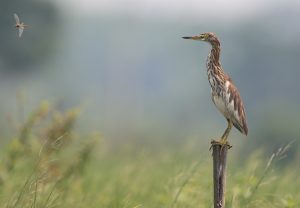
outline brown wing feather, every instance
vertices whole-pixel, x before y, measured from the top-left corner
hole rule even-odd
[[[226,99],[227,97],[228,108],[230,115],[230,119],[235,127],[242,133],[246,135],[248,134],[248,129],[247,124],[245,111],[242,99],[237,89],[233,83],[229,80],[229,84],[227,86],[227,94]]]

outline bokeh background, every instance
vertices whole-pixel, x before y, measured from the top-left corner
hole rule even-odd
[[[300,44],[298,39],[300,32],[296,22],[299,17],[300,5],[298,1],[228,1],[174,1],[92,1],[45,1],[41,2],[25,0],[27,1],[2,1],[0,9],[2,16],[0,21],[1,33],[0,65],[1,69],[0,83],[1,97],[1,132],[7,134],[12,133],[6,116],[17,118],[24,117],[43,100],[59,103],[59,107],[82,106],[84,110],[77,126],[83,131],[99,130],[109,139],[123,140],[134,137],[143,140],[183,140],[190,137],[198,137],[206,142],[221,135],[226,126],[226,122],[213,105],[210,98],[210,89],[207,81],[205,63],[209,48],[207,44],[199,42],[185,41],[180,37],[210,31],[215,32],[221,40],[222,48],[221,62],[240,90],[245,103],[249,126],[249,135],[246,139],[234,130],[231,139],[233,144],[242,141],[242,145],[264,145],[268,148],[283,140],[296,139],[300,136],[299,128],[300,116],[299,106]],[[31,26],[24,34],[23,38],[18,39],[14,24],[13,13],[17,13],[23,21]],[[24,108],[20,111],[18,102],[23,102]]]
[[[205,66],[209,45],[201,42],[182,40],[182,36],[194,35],[205,32],[215,32],[221,40],[221,60],[223,67],[230,75],[239,89],[245,104],[249,130],[248,137],[243,136],[236,130],[232,131],[230,140],[233,147],[232,154],[243,162],[252,153],[259,148],[266,157],[282,144],[295,140],[285,163],[300,159],[298,148],[300,136],[300,87],[299,83],[300,71],[300,29],[298,25],[300,17],[300,2],[296,0],[289,1],[255,0],[240,1],[236,0],[223,1],[119,0],[71,0],[59,1],[12,0],[0,2],[0,96],[0,119],[1,143],[3,145],[16,135],[16,124],[24,122],[30,113],[46,100],[62,111],[78,106],[82,111],[76,122],[76,130],[82,134],[97,131],[103,135],[104,140],[120,146],[130,143],[138,147],[167,148],[173,145],[177,147],[196,144],[196,149],[208,155],[210,140],[220,137],[226,127],[226,121],[212,104]],[[17,13],[22,21],[31,26],[25,30],[22,37],[18,38],[14,23],[13,13]]]

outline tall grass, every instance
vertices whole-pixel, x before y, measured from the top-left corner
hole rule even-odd
[[[37,110],[32,113],[19,129],[16,138],[11,139],[1,150],[0,173],[0,207],[14,208],[63,207],[81,208],[86,207],[119,207],[128,208],[147,207],[151,208],[158,207],[192,207],[212,207],[212,159],[208,150],[201,154],[196,140],[194,145],[171,145],[162,147],[127,142],[112,145],[99,134],[94,134],[83,136],[74,131],[74,124],[79,114],[77,109],[72,109],[66,112],[60,112],[47,104],[42,104]],[[229,163],[228,170],[227,197],[227,207],[238,208],[242,207],[249,208],[256,207],[293,208],[300,207],[300,169],[296,161],[290,161],[290,165],[282,166],[276,162],[288,153],[288,146],[284,146],[273,153],[269,159],[263,157],[263,150],[255,152],[241,165],[230,165],[237,162]]]

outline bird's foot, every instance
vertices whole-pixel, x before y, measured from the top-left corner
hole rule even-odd
[[[221,146],[221,152],[226,145],[228,149],[232,148],[232,147],[227,140],[228,139],[221,138],[221,139],[217,141],[218,140],[213,140],[211,141],[211,145],[209,150],[210,150],[214,147],[212,146]]]

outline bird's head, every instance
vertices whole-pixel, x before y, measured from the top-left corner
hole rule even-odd
[[[208,42],[212,44],[213,45],[215,43],[219,43],[219,41],[217,37],[214,33],[210,32],[206,32],[208,33],[204,33],[199,35],[187,37],[181,37],[184,39],[198,40]]]

